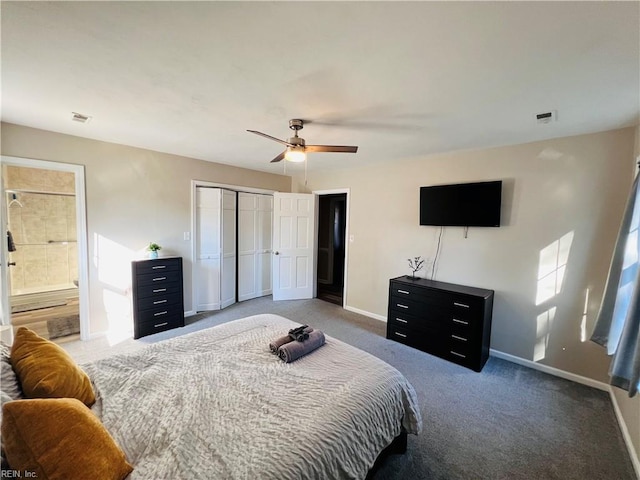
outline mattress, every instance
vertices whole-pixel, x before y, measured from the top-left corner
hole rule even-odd
[[[137,353],[109,357],[83,366],[93,382],[97,397],[93,410],[124,451],[134,470],[128,478],[132,480],[145,479],[364,479],[379,453],[404,429],[407,433],[419,434],[422,423],[414,389],[401,373],[380,359],[329,336],[322,347],[288,365],[270,352],[268,343],[300,324],[276,315],[261,314],[150,345]]]

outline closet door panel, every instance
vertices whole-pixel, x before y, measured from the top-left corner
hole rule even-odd
[[[257,230],[257,267],[258,275],[256,281],[257,296],[263,296],[272,294],[272,248],[273,226],[273,196],[269,195],[258,195]]]
[[[220,272],[221,268],[220,247],[221,213],[221,189],[198,187],[196,191],[196,220],[197,224],[196,253],[196,311],[220,310]]]
[[[224,308],[236,302],[236,197],[236,192],[223,190],[222,199],[222,216],[221,249],[222,253],[221,278],[221,308]]]

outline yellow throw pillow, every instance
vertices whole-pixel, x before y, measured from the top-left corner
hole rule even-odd
[[[18,400],[5,403],[3,407],[1,433],[5,452],[10,468],[15,471],[28,472],[34,478],[52,480],[122,480],[133,470],[122,451],[99,420],[88,407],[78,400],[69,398]]]
[[[61,347],[41,337],[26,327],[20,327],[16,333],[11,352],[11,362],[20,382],[25,398],[76,398],[89,407],[95,402],[95,395],[89,377]]]

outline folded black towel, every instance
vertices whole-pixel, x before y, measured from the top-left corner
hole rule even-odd
[[[286,363],[290,363],[311,352],[322,346],[325,342],[325,335],[319,330],[314,330],[308,334],[308,339],[303,342],[293,341],[287,343],[279,347],[278,352],[279,358],[283,360]]]
[[[10,231],[7,231],[7,238],[8,250],[9,252],[13,252],[16,251],[16,247],[14,242],[13,237]]]
[[[278,354],[278,350],[281,346],[294,340],[290,335],[280,337],[273,341],[269,345],[270,349],[273,354]],[[303,332],[307,334],[311,333],[314,329],[311,327],[305,325],[299,328],[304,327]]]

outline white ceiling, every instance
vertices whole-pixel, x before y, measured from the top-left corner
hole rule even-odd
[[[300,134],[311,144],[360,145],[358,154],[310,154],[308,170],[359,166],[382,161],[396,161],[441,152],[521,143],[544,139],[613,129],[637,124],[640,112],[640,2],[78,2],[1,2],[2,121],[281,174],[283,165],[268,162],[282,150],[281,145],[245,131],[252,128],[282,139],[292,136],[287,121],[292,118],[311,120]],[[534,114],[557,109],[558,121],[537,126]],[[87,125],[71,121],[71,111],[94,117]]]

